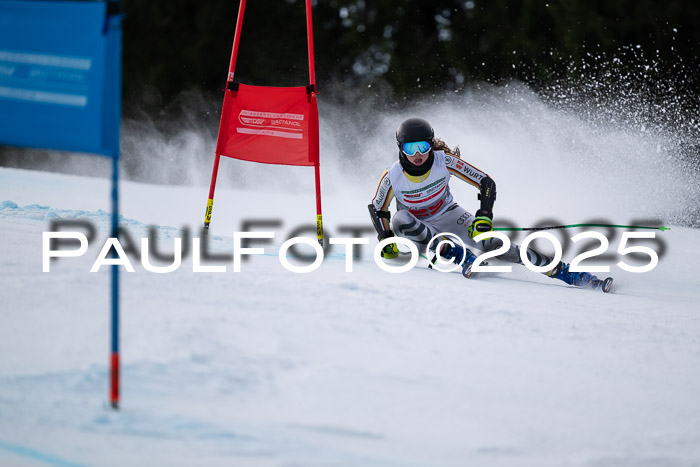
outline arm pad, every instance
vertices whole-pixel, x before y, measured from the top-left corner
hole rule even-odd
[[[369,204],[368,208],[374,228],[377,232],[379,240],[393,236],[394,236],[393,232],[389,229],[390,230],[385,229],[383,224],[379,218],[385,218],[390,221],[390,211],[378,211],[373,204]],[[386,231],[392,234],[390,235],[386,235]],[[385,235],[383,238],[382,235]]]
[[[496,184],[489,176],[483,178],[481,182],[481,190],[478,198],[481,202],[481,206],[479,211],[484,212],[481,214],[491,218],[493,217],[492,211],[496,198]]]

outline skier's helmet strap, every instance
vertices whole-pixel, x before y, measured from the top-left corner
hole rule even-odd
[[[432,145],[434,138],[434,132],[432,127],[427,121],[420,118],[411,118],[402,122],[398,127],[396,133],[396,137],[398,146],[401,147],[403,143],[422,141],[427,141]]]

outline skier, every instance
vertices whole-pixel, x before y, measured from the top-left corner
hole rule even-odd
[[[472,249],[490,251],[501,247],[503,242],[494,236],[478,243],[472,239],[479,234],[492,230],[493,208],[496,197],[496,184],[486,173],[462,160],[458,147],[453,151],[440,139],[435,138],[433,129],[427,121],[419,118],[411,118],[401,123],[396,131],[399,159],[383,173],[369,210],[380,241],[397,235],[410,240],[424,250],[433,236],[442,233],[452,233],[464,242],[466,248],[456,245],[443,244],[439,254],[447,260],[454,258],[455,264],[463,261],[462,272],[467,279],[471,274],[471,269],[476,257]],[[589,288],[601,287],[604,292],[609,291],[613,279],[602,281],[590,273],[569,271],[569,263],[560,262],[545,275],[573,285]],[[474,216],[454,201],[449,188],[449,175],[470,184],[479,189],[480,207]],[[530,262],[536,266],[542,266],[551,263],[553,259],[528,247],[527,256]],[[522,264],[519,245],[511,245],[510,249],[499,257],[506,261]],[[400,252],[394,242],[383,248],[382,256],[386,258],[396,258]],[[397,211],[392,220],[389,209],[390,202],[395,196]],[[435,248],[436,240],[430,247]]]

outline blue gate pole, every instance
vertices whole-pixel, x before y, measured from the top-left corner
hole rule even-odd
[[[110,402],[113,409],[117,410],[119,407],[119,378],[120,374],[119,357],[119,266],[115,264],[111,265],[112,277],[112,302],[111,325],[111,348],[110,371],[111,379]],[[111,237],[118,239],[119,234],[118,229],[119,208],[118,204],[119,161],[118,157],[112,157],[113,170],[112,177],[112,214]],[[117,258],[118,256],[116,249],[112,248],[112,258]]]

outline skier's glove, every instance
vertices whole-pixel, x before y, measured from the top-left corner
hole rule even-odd
[[[493,229],[491,220],[493,216],[491,212],[484,210],[477,210],[476,216],[472,223],[468,226],[468,236],[473,239],[476,236],[482,233],[488,232]]]
[[[382,249],[381,256],[388,259],[393,259],[399,257],[399,251],[396,243],[392,243],[387,245]],[[391,230],[387,230],[382,232],[379,236],[379,241],[388,238],[396,236]]]
[[[398,257],[399,255],[399,251],[397,246],[396,243],[392,243],[384,247],[381,253],[382,257],[389,259],[393,259]]]

